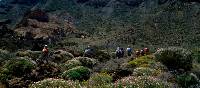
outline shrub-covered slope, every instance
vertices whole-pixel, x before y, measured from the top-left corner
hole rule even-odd
[[[200,70],[199,58],[198,56],[192,54],[191,51],[185,50],[187,49],[172,47],[174,48],[162,48],[153,54],[136,57],[128,57],[126,56],[122,58],[109,57],[109,60],[103,61],[96,57],[92,58],[86,57],[76,56],[64,50],[55,50],[48,58],[48,62],[42,59],[41,52],[37,51],[29,51],[31,50],[24,51],[20,51],[13,53],[4,50],[0,50],[1,59],[0,74],[0,87],[11,88],[20,88],[24,87],[29,88],[52,88],[56,87],[67,88],[71,87],[78,88],[82,87],[87,88],[120,88],[131,87],[153,88],[198,88],[200,81],[199,70]],[[99,56],[98,52],[95,56]],[[55,60],[57,59],[61,62]]]

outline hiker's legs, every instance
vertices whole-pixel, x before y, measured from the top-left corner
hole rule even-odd
[[[131,56],[131,52],[128,52],[128,56]]]
[[[47,53],[44,58],[44,59],[46,62],[47,64],[48,62],[49,55]]]

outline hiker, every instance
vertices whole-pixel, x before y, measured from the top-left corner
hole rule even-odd
[[[158,48],[157,48],[156,52],[160,51],[162,49]]]
[[[92,57],[93,55],[93,50],[89,44],[88,47],[85,49],[83,57]]]
[[[145,53],[143,49],[140,50],[140,55],[143,56],[145,55]]]
[[[48,48],[48,47],[49,46],[45,45],[42,51],[42,55],[43,53],[42,58],[42,59],[46,61],[48,64],[48,59],[47,61],[49,53]]]
[[[121,54],[121,58],[124,57],[124,52],[125,54],[124,48],[120,48]]]
[[[118,59],[124,57],[124,49],[119,47],[117,47],[116,54],[116,56]]]
[[[83,39],[87,38],[83,35],[81,35],[81,38]]]
[[[136,57],[139,57],[140,55],[140,51],[138,50],[137,49],[135,53]]]
[[[127,49],[126,49],[128,57],[129,55],[130,57],[132,53],[132,49],[129,44]]]
[[[118,59],[121,58],[121,51],[120,47],[117,47],[116,52],[116,56]]]
[[[145,48],[143,49],[145,54],[148,55],[149,53],[149,49],[147,48]]]

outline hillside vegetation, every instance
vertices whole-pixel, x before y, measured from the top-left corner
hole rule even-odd
[[[199,53],[194,54],[190,51],[182,48],[171,47],[167,48],[162,48],[154,53],[148,55],[136,57],[134,55],[130,57],[125,56],[125,57],[118,59],[109,55],[105,54],[96,53],[94,58],[85,57],[79,56],[73,56],[76,54],[72,54],[64,50],[59,50],[51,51],[53,55],[50,55],[48,59],[48,63],[42,60],[41,52],[37,51],[19,51],[15,53],[10,53],[4,50],[1,50],[1,68],[0,75],[1,87],[6,88],[20,88],[24,87],[33,88],[54,88],[58,87],[63,88],[67,88],[71,87],[76,88],[84,87],[89,88],[124,88],[128,87],[139,88],[137,87],[146,88],[194,88],[198,88],[200,84],[199,77],[200,69],[199,56],[198,58]],[[101,60],[99,57],[96,56],[101,56]]]

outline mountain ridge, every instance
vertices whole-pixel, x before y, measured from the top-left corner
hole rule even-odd
[[[200,17],[199,4],[200,4],[198,0],[155,0],[95,0],[61,0],[57,1],[51,0],[45,0],[41,1],[37,0],[36,1],[16,0],[10,0],[6,1],[2,1],[1,5],[1,9],[7,9],[7,14],[0,14],[1,19],[13,19],[9,27],[15,30],[27,14],[35,10],[39,9],[43,11],[47,14],[55,14],[65,12],[69,14],[60,19],[66,20],[73,24],[74,27],[80,31],[85,32],[91,36],[98,37],[102,37],[107,36],[109,40],[104,40],[105,42],[110,40],[119,42],[113,42],[108,45],[115,45],[113,48],[120,45],[124,46],[130,44],[135,47],[141,47],[145,46],[150,47],[160,47],[175,46],[188,47],[193,46],[195,47],[200,45],[199,43],[195,42],[199,40],[199,36],[200,20],[199,22]],[[109,35],[123,35],[121,36],[116,36],[116,38],[109,38]],[[134,32],[129,33],[125,32],[130,30]],[[99,46],[106,46],[105,44]]]

